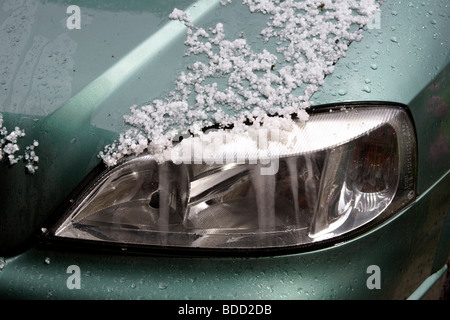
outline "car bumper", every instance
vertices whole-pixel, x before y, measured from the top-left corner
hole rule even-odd
[[[74,250],[63,250],[43,245],[36,246],[17,256],[0,260],[0,298],[11,299],[161,299],[167,300],[194,299],[239,299],[243,300],[264,299],[411,299],[423,297],[436,281],[430,281],[445,273],[442,264],[436,267],[437,262],[448,257],[448,225],[450,170],[410,205],[389,221],[350,241],[316,251],[266,257],[206,257],[150,255],[107,254]],[[78,276],[79,288],[71,286],[74,276]],[[78,266],[79,275],[70,271],[69,266]],[[379,274],[372,273],[371,266],[378,266]],[[379,281],[379,288],[370,285],[374,280]]]

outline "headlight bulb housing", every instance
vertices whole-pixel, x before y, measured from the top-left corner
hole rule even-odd
[[[78,197],[71,208],[51,231],[51,235],[57,238],[80,239],[118,244],[160,247],[222,249],[313,248],[319,243],[336,241],[373,222],[387,219],[411,201],[415,197],[416,143],[413,125],[405,109],[395,106],[372,105],[368,106],[337,109],[332,112],[312,112],[307,122],[297,124],[285,139],[283,144],[267,145],[264,155],[251,149],[255,137],[234,135],[224,130],[221,134],[227,136],[227,143],[203,153],[203,161],[181,161],[182,157],[160,164],[150,155],[129,158],[116,166],[107,170]],[[174,147],[174,154],[183,155],[183,148],[204,145],[198,138],[193,137],[184,140]],[[216,161],[232,158],[238,161]],[[210,136],[217,139],[219,133]]]

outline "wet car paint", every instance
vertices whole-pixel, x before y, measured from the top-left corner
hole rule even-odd
[[[128,7],[123,3],[108,6],[88,1],[79,5],[88,18],[80,31],[64,30],[66,2],[37,3],[35,20],[60,24],[47,39],[62,39],[76,47],[61,68],[61,74],[70,74],[71,88],[58,105],[54,104],[37,112],[25,102],[15,109],[13,105],[3,104],[2,111],[6,125],[26,128],[29,141],[37,138],[40,142],[40,168],[34,176],[25,175],[22,167],[1,164],[0,174],[6,183],[0,186],[1,201],[0,208],[0,255],[6,256],[0,275],[2,297],[68,298],[270,298],[401,298],[407,298],[429,274],[441,268],[448,256],[448,229],[449,183],[448,170],[449,112],[439,112],[449,101],[448,82],[449,42],[445,30],[449,29],[448,8],[445,1],[430,1],[411,5],[405,2],[388,1],[381,10],[381,29],[365,30],[363,41],[352,43],[346,57],[337,62],[335,71],[313,97],[316,105],[362,101],[386,101],[408,105],[416,125],[419,152],[418,185],[419,198],[388,224],[347,243],[313,252],[261,258],[147,257],[60,250],[45,246],[29,249],[35,242],[35,237],[51,216],[63,214],[59,207],[70,204],[71,193],[85,176],[99,164],[98,152],[124,128],[122,116],[133,103],[142,103],[168,89],[162,83],[170,82],[180,65],[169,63],[185,49],[177,37],[123,82],[109,90],[111,82],[103,76],[120,62],[126,61],[128,52],[147,40],[149,35],[167,23],[167,17],[175,5],[170,3],[149,8],[139,1]],[[200,20],[205,26],[235,15],[237,7],[232,6],[224,8],[218,6]],[[382,271],[382,290],[368,290],[366,283],[369,265],[379,265]],[[77,264],[81,270],[82,290],[69,290],[66,285],[68,265]],[[37,47],[41,29],[36,29],[32,43]],[[51,100],[54,95],[50,92],[46,98]],[[156,7],[165,9],[155,14]],[[87,31],[96,26],[96,32]]]

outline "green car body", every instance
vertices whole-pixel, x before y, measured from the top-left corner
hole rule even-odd
[[[447,110],[450,103],[450,72],[450,5],[444,0],[415,2],[388,0],[382,6],[379,28],[365,30],[363,39],[350,45],[347,55],[338,61],[333,72],[312,98],[316,107],[379,102],[407,107],[415,126],[418,152],[416,199],[387,221],[355,237],[334,245],[304,252],[292,250],[273,250],[263,256],[215,255],[199,252],[154,251],[133,253],[125,247],[110,251],[67,244],[55,245],[41,235],[41,227],[49,228],[64,212],[77,192],[102,169],[98,153],[125,128],[122,117],[132,104],[140,104],[168,90],[182,64],[184,27],[167,19],[173,8],[187,9],[194,1],[115,1],[111,3],[83,0],[76,3],[81,9],[81,29],[67,29],[69,1],[30,1],[4,2],[0,14],[0,36],[19,44],[11,47],[18,52],[5,70],[15,73],[15,82],[0,83],[2,92],[0,108],[6,128],[17,126],[26,130],[24,146],[38,140],[39,168],[34,175],[26,174],[22,165],[9,166],[5,161],[0,163],[0,290],[0,297],[7,299],[341,299],[400,299],[424,297],[445,278],[450,250],[450,111],[438,114],[430,111],[430,104],[437,98]],[[235,34],[260,28],[264,22],[261,14],[253,21],[238,18],[242,5],[239,0],[225,7],[212,0],[195,23],[208,26],[222,21]],[[80,269],[80,288],[70,289],[67,284],[72,264]],[[370,288],[371,266],[380,267],[380,288]],[[27,63],[36,65],[31,73],[20,72]],[[6,37],[6,28],[16,26],[14,37]]]

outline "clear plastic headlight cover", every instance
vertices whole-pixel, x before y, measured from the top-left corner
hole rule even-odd
[[[74,203],[72,208],[51,232],[57,237],[96,240],[115,243],[173,247],[247,249],[282,248],[309,245],[345,235],[371,222],[386,219],[412,200],[415,195],[416,144],[414,130],[406,112],[398,107],[377,106],[313,113],[305,124],[299,123],[273,147],[266,138],[266,147],[253,151],[250,137],[240,136],[224,131],[224,136],[232,135],[220,148],[202,149],[202,159],[189,157],[190,161],[175,160],[159,164],[149,155],[131,158],[104,173]],[[188,138],[178,145],[179,153],[189,142],[195,154],[195,138]]]

